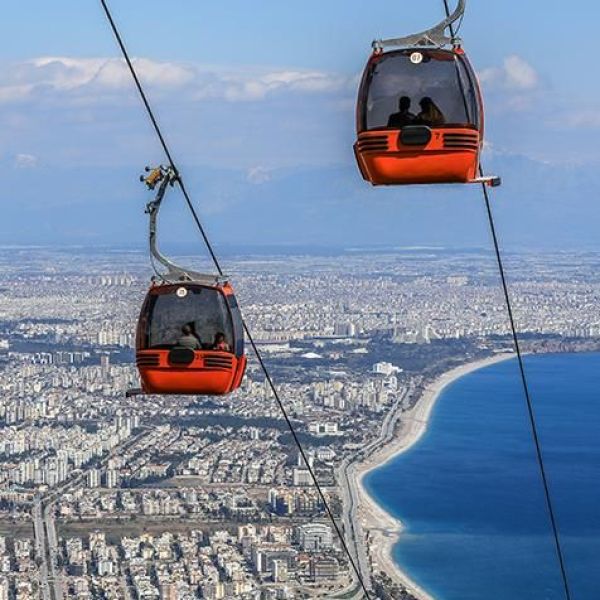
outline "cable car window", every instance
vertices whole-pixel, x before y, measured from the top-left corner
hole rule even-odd
[[[470,126],[479,128],[478,100],[475,85],[461,59],[451,52],[433,51],[411,51],[407,50],[382,55],[372,66],[369,76],[365,82],[368,87],[368,94],[363,109],[362,121],[363,129],[400,128],[406,125],[449,126]]]
[[[167,294],[152,295],[149,301],[146,339],[148,348],[161,349],[183,346],[196,350],[203,349],[213,349],[231,351],[233,344],[233,335],[231,318],[225,298],[219,291],[208,288],[192,288],[180,287]]]
[[[233,328],[235,335],[236,343],[235,354],[240,357],[244,352],[244,334],[243,323],[240,309],[235,296],[229,294],[228,300],[233,322]]]

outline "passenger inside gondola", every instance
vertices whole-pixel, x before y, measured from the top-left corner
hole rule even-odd
[[[188,348],[192,350],[205,350],[218,349],[227,352],[231,351],[233,336],[232,320],[223,295],[209,288],[190,288],[178,295],[175,290],[169,293],[158,294],[149,298],[148,315],[144,347],[156,349],[170,349],[176,347]]]
[[[231,346],[227,343],[225,335],[223,332],[218,332],[215,336],[214,342],[212,348],[214,350],[227,352],[231,352]]]
[[[388,127],[393,128],[397,128],[399,129],[403,127],[414,123],[416,116],[410,111],[411,105],[411,99],[407,96],[402,96],[399,101],[399,111],[390,115],[388,121]]]
[[[480,124],[480,117],[476,84],[472,80],[464,63],[451,52],[431,51],[423,52],[423,60],[415,65],[411,60],[411,51],[402,50],[383,54],[372,61],[362,84],[358,116],[358,131],[399,128],[409,125],[425,125],[431,127],[471,127],[478,130]]]
[[[419,103],[421,110],[417,116],[416,115],[415,123],[434,127],[442,125],[446,122],[446,120],[442,112],[430,97],[423,97]]]
[[[178,338],[177,342],[177,346],[193,350],[198,350],[202,349],[202,344],[200,338],[196,335],[195,335],[191,325],[187,324],[182,327],[182,335]]]

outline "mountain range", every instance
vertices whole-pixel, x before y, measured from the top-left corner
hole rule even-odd
[[[352,164],[343,166],[290,168],[278,170],[256,169],[248,171],[185,166],[181,168],[194,201],[212,239],[220,245],[288,245],[352,247],[373,245],[463,247],[489,244],[489,235],[480,186],[435,186],[373,188],[363,181]],[[5,244],[64,244],[145,246],[147,231],[144,203],[153,197],[138,181],[135,168],[16,166],[5,161],[1,197],[3,213],[0,223],[0,240]],[[492,154],[488,159],[490,172],[502,176],[503,186],[490,192],[502,242],[507,246],[550,249],[573,248],[592,248],[596,245],[599,211],[596,201],[600,175],[595,167],[543,163],[520,156]],[[172,191],[165,202],[160,231],[164,243],[193,241],[196,235],[179,191]]]

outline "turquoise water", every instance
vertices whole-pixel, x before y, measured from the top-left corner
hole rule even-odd
[[[412,449],[371,474],[366,481],[368,489],[383,507],[406,523],[407,530],[393,551],[396,562],[418,583],[440,600],[558,600],[564,598],[527,416],[515,360],[473,372],[449,385],[438,399],[427,434]],[[600,354],[527,356],[526,365],[539,423],[539,429],[563,542],[574,600],[599,600],[600,588]]]

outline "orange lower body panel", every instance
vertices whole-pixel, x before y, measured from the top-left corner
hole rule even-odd
[[[480,143],[478,131],[470,129],[433,130],[430,142],[422,146],[404,145],[400,142],[400,130],[381,130],[364,132],[360,134],[354,148],[358,165],[364,179],[375,185],[439,184],[444,183],[468,183],[474,180],[478,175]]]
[[[222,395],[230,393],[240,386],[246,367],[246,358],[223,352],[199,351],[194,352],[194,361],[188,365],[173,365],[169,363],[169,350],[156,350],[151,349],[137,351],[136,360],[144,392],[148,394],[215,395]]]

